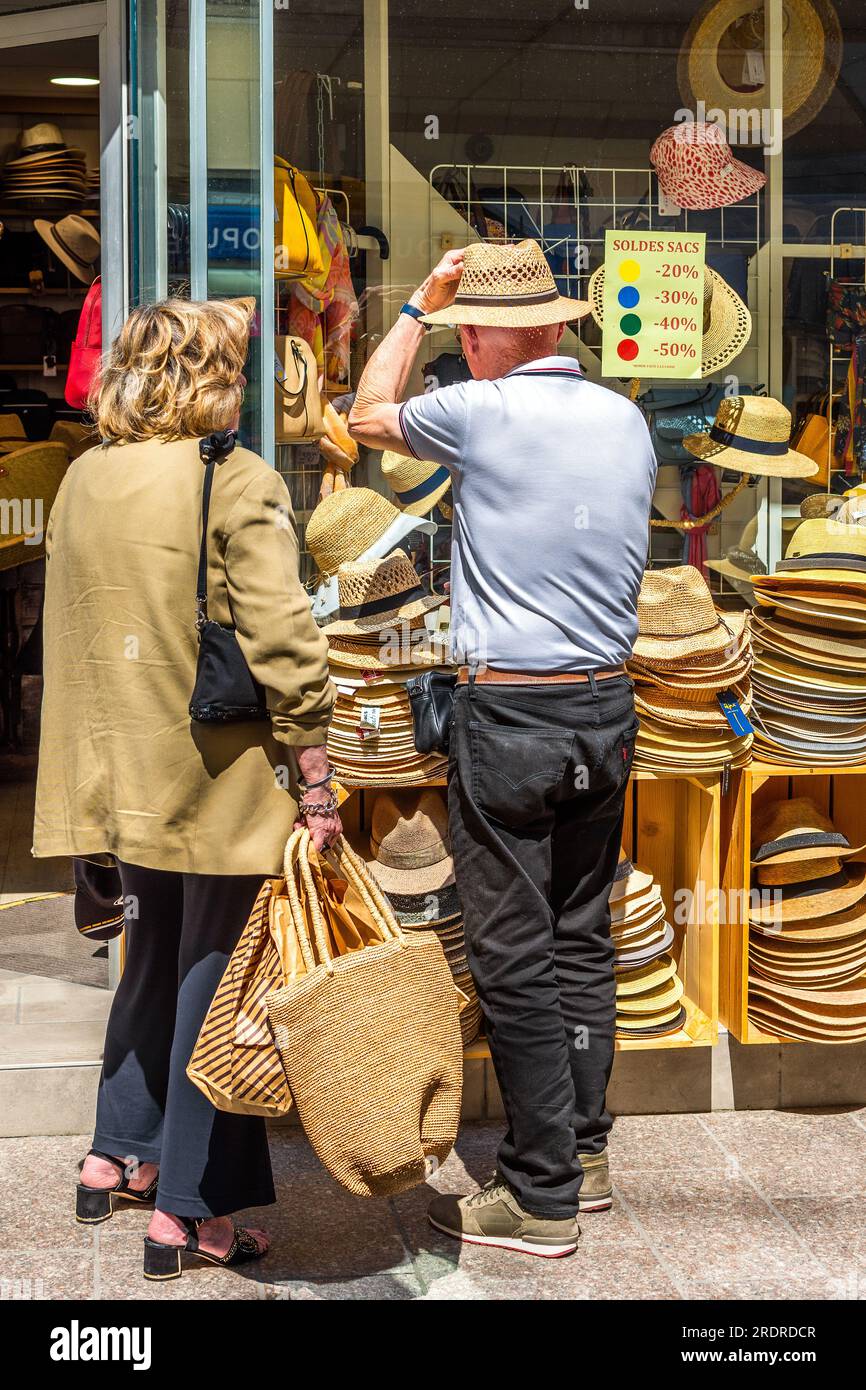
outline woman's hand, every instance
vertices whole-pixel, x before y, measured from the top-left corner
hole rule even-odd
[[[329,848],[344,831],[338,811],[334,810],[330,815],[323,815],[314,813],[303,815],[295,826],[305,826],[309,831],[315,848],[322,851]],[[332,798],[330,787],[326,787],[305,791],[303,798],[305,804],[327,804]]]
[[[302,785],[300,817],[294,828],[305,826],[310,832],[316,850],[326,850],[343,833],[341,820],[336,808],[328,815],[314,812],[304,815],[303,806],[324,806],[334,801],[333,786],[329,775],[332,771],[324,744],[312,747],[296,749],[297,761],[306,786]]]

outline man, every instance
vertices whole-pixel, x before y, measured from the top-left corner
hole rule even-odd
[[[636,603],[647,553],[649,512],[657,467],[645,423],[636,405],[584,378],[573,358],[556,353],[567,322],[588,312],[587,303],[561,298],[539,246],[528,241],[512,247],[481,244],[448,253],[412,298],[365,368],[350,419],[351,433],[368,447],[406,451],[451,470],[454,502],[451,600],[453,653],[460,667],[451,744],[449,811],[456,874],[473,970],[508,1124],[492,1182],[468,1198],[438,1197],[429,1210],[433,1225],[459,1238],[549,1257],[574,1253],[579,1239],[578,1210],[611,1206],[605,1142],[612,1122],[604,1106],[615,1041],[615,987],[608,901],[619,853],[625,794],[637,730],[632,685],[623,668],[637,633]],[[462,345],[474,379],[399,404],[427,324],[459,323]]]

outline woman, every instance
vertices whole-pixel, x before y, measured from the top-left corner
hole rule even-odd
[[[324,745],[333,697],[327,671],[326,641],[315,625],[298,574],[298,550],[289,496],[283,480],[253,453],[236,446],[215,469],[207,530],[208,617],[234,627],[250,672],[266,690],[268,720],[214,725],[190,721],[189,708],[197,664],[196,597],[204,470],[198,449],[202,437],[238,425],[253,300],[199,303],[172,300],[133,311],[108,355],[92,407],[103,443],[75,460],[65,476],[49,519],[45,616],[45,683],[34,842],[36,856],[114,854],[119,864],[128,922],[126,967],[108,1021],[93,1148],[83,1167],[78,1195],[79,1219],[106,1220],[118,1198],[156,1202],[145,1251],[146,1267],[180,1266],[180,1256],[152,1246],[185,1248],[218,1263],[237,1264],[267,1250],[265,1232],[236,1229],[228,1213],[275,1201],[264,1120],[217,1112],[186,1078],[186,1065],[211,999],[265,877],[280,874],[285,840],[300,817],[320,848],[340,834]]]

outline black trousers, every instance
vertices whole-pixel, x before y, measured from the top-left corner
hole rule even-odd
[[[233,949],[242,932],[264,877],[191,875],[120,864],[123,892],[129,903],[126,966],[110,1010],[98,1098],[94,1147],[114,1156],[160,1164],[157,1208],[188,1218],[208,1218],[275,1201],[264,1119],[218,1112],[186,1076],[186,1067],[204,1018]]]
[[[577,1155],[601,1152],[612,1122],[604,1103],[614,1052],[615,987],[608,901],[620,849],[625,797],[637,729],[631,680],[625,676],[590,682],[537,686],[479,684],[457,687],[449,773],[449,810],[456,879],[466,926],[470,965],[484,1012],[491,1053],[509,1125],[498,1154],[498,1169],[527,1211],[550,1220],[576,1215],[582,1172]]]

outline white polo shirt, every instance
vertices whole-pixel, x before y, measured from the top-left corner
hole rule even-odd
[[[451,584],[452,656],[459,663],[488,665],[495,669],[554,674],[614,667],[629,658],[637,633],[637,598],[647,558],[650,510],[657,466],[646,423],[638,407],[608,389],[586,381],[573,358],[554,355],[515,369],[500,380],[461,382],[409,400],[401,407],[400,422],[407,449],[415,456],[445,466],[452,474],[454,511]]]

